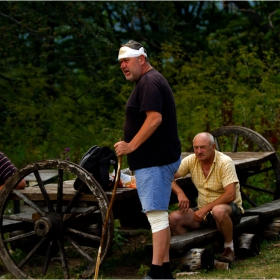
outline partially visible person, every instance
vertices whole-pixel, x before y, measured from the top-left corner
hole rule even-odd
[[[15,166],[14,165],[4,153],[0,152],[0,189],[1,191],[6,182],[17,170]],[[26,183],[24,179],[22,179],[17,186],[16,189],[23,189],[26,187]]]
[[[118,58],[122,72],[127,80],[136,83],[135,87],[128,100],[126,106],[126,113],[124,127],[124,141],[117,142],[114,146],[117,156],[126,155],[130,169],[134,171],[135,175],[138,195],[142,206],[142,211],[146,214],[152,230],[153,254],[151,267],[145,279],[173,279],[169,263],[170,231],[168,217],[168,209],[171,192],[171,186],[174,175],[179,167],[181,160],[181,145],[178,135],[177,126],[176,107],[172,91],[165,78],[151,66],[145,49],[140,43],[131,40],[120,48]]]
[[[193,209],[189,208],[189,201],[183,191],[174,180],[172,184],[172,191],[177,194],[179,205],[179,209],[170,213],[169,218],[170,227],[172,235],[178,235],[186,233],[185,227],[189,229],[195,229],[207,227],[212,227],[217,228],[224,238],[224,251],[218,260],[229,263],[234,260],[233,227],[239,223],[243,212],[242,202],[239,183],[234,164],[231,158],[220,152],[215,149],[214,137],[205,131],[196,135],[193,140],[193,144],[194,154],[188,156],[183,159],[179,168],[174,177],[176,179],[191,174],[192,180],[198,191],[198,209]]]

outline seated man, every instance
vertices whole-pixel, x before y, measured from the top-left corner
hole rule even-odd
[[[178,235],[186,233],[185,227],[192,229],[196,229],[206,227],[216,227],[224,238],[224,251],[218,260],[231,263],[234,259],[233,232],[233,226],[239,224],[243,211],[239,182],[232,159],[220,152],[215,150],[215,145],[214,138],[210,133],[203,132],[196,135],[193,140],[194,154],[188,156],[183,159],[179,168],[174,178],[183,177],[190,173],[192,180],[198,191],[198,209],[190,209],[188,199],[180,187],[173,180],[172,187],[172,191],[177,194],[179,205],[179,209],[170,213],[169,218],[169,222],[172,235]]]
[[[5,183],[17,170],[16,168],[10,160],[1,152],[0,153],[0,189],[1,191],[5,184]],[[23,189],[26,187],[26,183],[24,179],[22,179],[19,183],[16,188],[19,189]]]

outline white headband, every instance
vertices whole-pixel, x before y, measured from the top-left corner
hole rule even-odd
[[[145,55],[143,56],[147,57],[147,55],[144,51],[144,49],[142,46],[139,50],[128,48],[130,47],[124,46],[122,47],[121,47],[119,51],[118,60],[125,58],[132,57],[137,57],[141,55]]]

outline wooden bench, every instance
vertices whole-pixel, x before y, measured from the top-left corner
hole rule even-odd
[[[184,234],[176,236],[171,236],[170,247],[170,255],[173,257],[182,255],[190,249],[208,245],[216,241],[220,241],[222,237],[218,230],[213,228],[204,228],[206,229],[201,229],[190,231]],[[258,225],[259,219],[259,215],[253,215],[255,216],[242,217],[240,224],[234,228],[234,236],[237,236],[242,233],[246,232],[250,232]],[[148,244],[145,248],[149,251],[153,250],[152,249],[152,244]]]
[[[261,230],[264,224],[268,224],[275,218],[280,217],[280,199],[267,203],[257,207],[246,210],[243,216],[239,225],[234,228],[234,238],[242,233],[256,233]],[[171,237],[170,248],[170,256],[176,256],[184,254],[189,249],[197,247],[205,246],[221,239],[222,237],[218,231],[218,230],[211,228],[204,229],[194,230],[181,235]],[[152,244],[147,245],[147,250],[151,250]]]
[[[259,217],[259,224],[269,223],[269,222],[275,218],[280,217],[280,199],[279,199],[268,203],[266,203],[260,206],[246,210],[244,215],[247,216],[251,216],[258,215]]]
[[[255,233],[261,230],[264,225],[270,223],[274,219],[280,216],[280,199],[267,203],[257,207],[246,210],[243,216],[239,225],[234,228],[234,235],[235,237],[243,233]],[[188,250],[197,246],[204,246],[212,243],[219,240],[221,236],[217,230],[212,228],[205,228],[207,229],[194,230],[182,235],[174,236],[171,238],[170,247],[170,255],[179,255],[183,254]],[[152,246],[150,243],[147,247]]]
[[[210,244],[222,238],[217,229],[208,228],[206,229],[194,230],[182,235],[172,237],[170,245],[170,255],[180,255],[184,253],[189,249]],[[234,236],[247,232],[251,233],[262,223],[268,222],[277,217],[280,216],[280,199],[245,211],[245,213],[241,220],[240,224],[234,228]],[[239,180],[244,180],[244,174],[250,172],[255,169],[258,169],[261,164],[266,162],[275,160],[277,156],[275,151],[269,151],[265,152],[240,152],[236,153],[230,152],[223,152],[233,159]],[[177,179],[177,183],[183,190],[189,199],[190,201],[190,207],[195,207],[198,194],[189,174],[185,177]],[[171,196],[170,204],[178,203],[177,196],[173,194]],[[189,151],[181,154],[183,158],[191,154]],[[147,250],[151,250],[152,244],[147,245]]]

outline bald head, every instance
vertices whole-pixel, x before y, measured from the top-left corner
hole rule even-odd
[[[202,132],[200,133],[199,133],[194,137],[193,142],[194,142],[196,138],[208,140],[209,142],[209,146],[213,146],[211,145],[214,144],[215,140],[214,142],[214,138],[213,135],[207,132]]]

